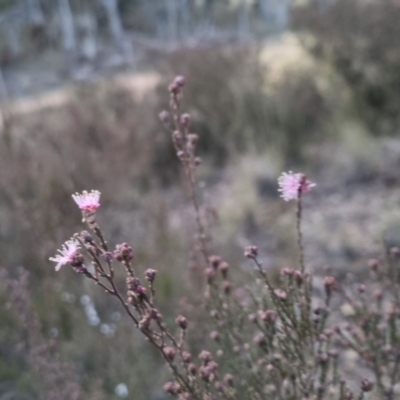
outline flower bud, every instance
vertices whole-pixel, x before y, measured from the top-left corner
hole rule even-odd
[[[212,359],[212,356],[210,352],[204,350],[202,351],[201,351],[199,355],[199,359],[203,361],[204,364],[208,364]]]
[[[257,317],[256,315],[252,313],[253,314],[249,314],[248,317],[249,321],[253,323],[256,323],[257,321]]]
[[[180,121],[183,126],[187,127],[189,124],[191,119],[190,114],[186,113],[185,113],[181,115]]]
[[[263,333],[258,333],[253,337],[253,341],[256,345],[261,346],[265,345],[266,343],[265,337]]]
[[[222,284],[222,288],[225,294],[228,295],[230,294],[231,290],[231,285],[229,281],[223,281]]]
[[[166,392],[170,394],[178,394],[181,389],[179,384],[175,382],[167,382],[165,385],[164,383],[163,390]]]
[[[363,392],[368,392],[372,391],[373,387],[373,383],[369,380],[366,378],[362,379],[362,380],[360,384],[360,387]]]
[[[210,265],[216,270],[219,266],[219,265],[222,261],[222,258],[220,256],[214,255],[210,255],[208,259]]]
[[[80,235],[82,239],[85,243],[93,243],[93,239],[90,233],[89,232],[84,230],[84,231],[81,232]]]
[[[175,319],[176,324],[183,330],[186,330],[187,328],[187,320],[184,316],[180,315]]]
[[[146,270],[144,274],[145,275],[145,279],[149,282],[153,282],[155,279],[157,271],[153,269],[150,268]]]
[[[379,261],[376,259],[371,259],[369,260],[368,260],[367,264],[369,267],[370,268],[374,271],[376,271],[377,270],[379,265]]]
[[[332,292],[332,291],[336,289],[336,280],[334,277],[330,276],[326,276],[323,280],[323,285],[324,285],[327,296],[330,296]]]
[[[188,366],[188,370],[191,375],[196,375],[197,373],[197,366],[195,364],[191,363]]]
[[[170,115],[168,111],[164,110],[160,112],[159,115],[160,120],[164,123],[168,123],[170,120]]]
[[[224,279],[226,279],[228,272],[229,268],[229,264],[226,262],[224,261],[219,264],[218,268],[222,275]]]
[[[163,349],[163,351],[165,355],[168,359],[168,360],[172,362],[175,358],[176,354],[176,350],[172,347],[168,346]]]
[[[274,292],[275,296],[281,300],[286,300],[287,296],[287,294],[284,290],[280,289],[275,289]]]
[[[257,257],[258,253],[258,249],[257,246],[250,245],[252,246],[246,246],[244,253],[245,257],[249,258],[253,258]]]
[[[189,363],[190,362],[192,358],[192,354],[186,351],[183,351],[182,354],[182,358],[185,363]]]
[[[219,333],[216,331],[212,331],[210,334],[210,339],[216,341],[218,341],[220,337]]]
[[[213,281],[215,276],[215,271],[211,268],[209,267],[205,269],[205,274],[207,278],[207,282],[208,284],[212,284]]]
[[[126,243],[121,243],[123,244],[117,244],[113,254],[115,259],[118,261],[129,261],[133,259],[133,252],[131,247]]]
[[[229,386],[233,387],[234,385],[234,378],[232,374],[231,374],[228,373],[224,375],[224,382]]]

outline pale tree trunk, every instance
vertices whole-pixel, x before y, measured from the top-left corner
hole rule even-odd
[[[289,20],[290,0],[260,0],[260,9],[262,17],[266,25],[270,25],[275,28],[283,29],[287,27]]]
[[[289,21],[289,15],[290,9],[289,4],[289,0],[278,0],[276,6],[276,23],[278,28],[281,29],[286,29],[288,25]]]
[[[0,69],[0,101],[3,102],[7,100],[8,98],[8,92],[6,84],[4,78],[3,73],[1,67]]]
[[[181,20],[181,36],[185,38],[186,39],[191,36],[191,28],[193,5],[193,0],[180,0]]]
[[[178,38],[179,31],[179,27],[178,25],[179,23],[178,4],[177,0],[165,0],[165,6],[167,18],[168,36],[169,41],[172,42],[176,42]]]
[[[141,0],[141,7],[146,18],[151,28],[154,30],[156,38],[160,40],[165,40],[167,33],[167,28],[165,18],[165,7],[164,0],[154,0],[150,2],[147,0]]]
[[[128,37],[126,35],[123,27],[116,0],[101,0],[102,5],[106,11],[108,19],[110,31],[117,46],[123,51],[125,58],[129,61],[133,61],[133,49]]]
[[[271,22],[272,18],[272,13],[271,0],[259,0],[260,13],[264,23],[268,24]]]
[[[39,0],[26,0],[27,7],[29,15],[29,19],[34,25],[38,25],[39,26],[44,25],[45,20],[41,6],[39,2]]]
[[[74,51],[76,48],[76,41],[73,16],[69,2],[69,0],[58,0],[59,11],[60,17],[60,21],[61,29],[62,33],[63,47],[65,51]]]
[[[239,0],[238,9],[237,20],[238,18],[238,35],[241,40],[245,40],[249,38],[250,38],[251,34],[250,29],[250,21],[249,10],[248,5],[246,0]]]
[[[318,11],[320,15],[321,15],[325,14],[328,9],[328,7],[329,5],[327,0],[318,0]]]
[[[214,15],[214,0],[204,0],[203,12],[204,24],[205,31],[208,33],[213,33],[214,31],[214,23],[213,19]]]
[[[91,62],[95,60],[97,55],[97,25],[96,20],[94,15],[86,12],[86,13],[80,15],[75,18],[79,40],[79,45],[80,55],[83,59]]]
[[[12,20],[8,20],[4,22],[4,30],[7,40],[7,46],[11,53],[12,57],[18,57],[21,53],[21,47],[20,43],[21,37],[21,28],[20,23],[15,23],[17,22]]]

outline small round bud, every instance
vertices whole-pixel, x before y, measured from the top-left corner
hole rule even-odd
[[[246,246],[244,253],[245,257],[249,258],[253,258],[257,257],[258,253],[258,249],[257,246],[250,245],[252,246]]]
[[[261,346],[265,345],[266,343],[265,337],[263,333],[258,333],[253,337],[253,341],[256,345]]]
[[[113,254],[111,252],[107,251],[102,253],[102,257],[106,262],[111,263],[111,262],[113,259]]]
[[[373,297],[375,300],[380,301],[382,298],[383,294],[381,290],[377,289],[373,292]]]
[[[225,294],[225,295],[229,295],[231,291],[231,285],[229,281],[223,281],[222,284],[222,288]]]
[[[221,384],[223,383],[221,383],[217,381],[218,382],[215,382],[214,386],[217,391],[221,393],[225,392],[224,391],[224,386]]]
[[[172,347],[168,346],[163,349],[163,351],[166,357],[171,361],[173,361],[175,358],[176,354],[176,350]]]
[[[355,397],[354,396],[353,392],[349,391],[346,391],[344,396],[345,400],[351,400]]]
[[[218,341],[220,337],[219,333],[216,331],[212,331],[210,334],[210,339],[216,341]]]
[[[168,123],[170,120],[170,115],[168,111],[164,110],[160,112],[159,115],[160,120],[164,123]]]
[[[220,256],[214,255],[210,255],[208,259],[210,265],[216,270],[219,266],[222,261],[222,258]]]
[[[256,315],[252,313],[253,314],[249,314],[248,317],[249,321],[253,323],[256,323],[257,321],[257,317]]]
[[[184,316],[180,315],[175,319],[176,324],[183,330],[186,330],[187,328],[187,320]]]
[[[205,269],[205,274],[207,278],[207,283],[210,284],[213,282],[215,275],[215,270],[209,267]]]
[[[168,382],[163,386],[163,390],[168,393],[171,394],[175,395],[179,393],[181,389],[179,384],[175,382]]]
[[[365,285],[361,284],[358,284],[357,287],[357,291],[360,293],[364,293],[366,289]]]
[[[189,124],[191,119],[190,114],[186,113],[185,113],[181,115],[180,121],[183,126],[187,127]]]
[[[370,268],[374,271],[376,271],[377,270],[379,265],[379,261],[376,259],[371,259],[369,260],[368,260],[367,264],[369,267]]]
[[[192,354],[186,351],[183,351],[182,354],[182,358],[185,363],[189,363],[190,362],[192,358]]]
[[[360,387],[363,392],[368,392],[372,391],[373,387],[373,383],[369,380],[366,378],[362,379],[362,380],[360,384]]]
[[[234,386],[234,378],[232,374],[227,373],[227,374],[224,375],[224,382],[228,385],[232,387]]]
[[[202,162],[202,161],[201,157],[195,157],[194,162],[196,166],[199,166]]]
[[[172,138],[173,140],[176,144],[180,144],[181,143],[183,138],[181,132],[179,130],[175,130],[172,134]]]
[[[224,261],[219,264],[218,269],[221,273],[224,279],[226,279],[230,265],[226,262]]]
[[[184,76],[180,75],[179,75],[175,77],[173,83],[175,83],[178,87],[182,88],[186,84],[186,80]]]
[[[188,141],[191,146],[193,146],[197,144],[199,137],[197,134],[192,133],[188,135]]]
[[[133,259],[133,252],[131,247],[126,243],[121,243],[123,244],[117,244],[113,254],[114,258],[118,261],[129,261]]]
[[[287,294],[284,290],[280,289],[275,289],[274,292],[275,296],[281,300],[286,300],[287,296]]]
[[[155,279],[157,271],[153,269],[150,268],[146,270],[144,274],[145,275],[145,279],[149,282],[153,282]]]
[[[210,352],[204,350],[202,351],[201,351],[199,355],[199,359],[203,361],[204,364],[208,364],[212,359],[212,356]]]
[[[301,271],[297,270],[294,270],[293,275],[295,279],[296,283],[299,287],[302,285],[304,278],[304,277]]]
[[[336,288],[336,280],[334,277],[330,276],[326,276],[323,280],[323,284],[327,295],[330,296],[333,290],[334,291]]]
[[[267,310],[263,311],[259,314],[261,319],[266,322],[270,323],[274,323],[277,318],[277,312],[274,310]]]
[[[317,356],[317,358],[320,364],[324,365],[325,364],[329,361],[329,358],[327,354],[326,353],[322,353]]]
[[[197,366],[195,364],[191,363],[188,366],[188,370],[191,375],[196,375],[197,373]]]
[[[84,231],[81,232],[80,235],[82,239],[85,243],[93,243],[93,239],[90,233],[89,232],[84,230]]]

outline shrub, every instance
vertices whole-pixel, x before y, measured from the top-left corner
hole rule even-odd
[[[170,78],[177,70],[189,78],[185,94],[193,121],[199,134],[203,139],[199,144],[199,150],[209,160],[218,166],[224,165],[230,157],[249,151],[263,152],[267,148],[272,149],[281,156],[284,162],[288,160],[302,160],[304,156],[304,144],[331,138],[327,122],[332,115],[325,97],[318,87],[315,78],[316,71],[291,68],[284,71],[284,76],[278,83],[270,80],[268,74],[268,66],[261,64],[258,47],[248,47],[208,48],[177,51],[163,61],[158,68],[162,77],[158,90],[160,101],[159,108],[166,108],[166,103],[162,93]]]
[[[308,268],[304,255],[302,228],[303,211],[302,199],[315,186],[303,174],[283,173],[278,182],[283,200],[296,202],[295,228],[297,232],[298,264],[295,268],[283,268],[277,276],[264,271],[256,245],[247,246],[243,255],[254,263],[254,281],[232,281],[229,264],[213,252],[196,186],[196,170],[201,161],[195,152],[199,136],[190,132],[190,115],[180,111],[185,78],[178,75],[170,85],[171,112],[163,111],[159,116],[170,132],[175,151],[186,175],[197,227],[197,265],[204,270],[204,305],[211,318],[205,328],[209,333],[210,340],[195,357],[186,338],[192,323],[180,314],[175,319],[176,329],[172,329],[165,323],[157,303],[157,271],[150,268],[140,275],[136,269],[132,248],[125,242],[110,248],[103,231],[97,223],[97,210],[100,206],[98,191],[77,193],[74,198],[91,233],[82,231],[64,244],[60,254],[51,259],[58,269],[69,264],[72,270],[95,283],[118,302],[128,318],[158,352],[171,371],[172,380],[164,385],[164,391],[180,399],[259,399],[267,397],[273,399],[363,399],[372,394],[383,399],[395,399],[395,385],[400,381],[400,360],[398,327],[400,323],[399,268],[398,264],[400,252],[398,248],[386,249],[382,258],[370,260],[371,280],[362,284],[350,281],[340,281],[334,275],[320,276]],[[354,354],[359,363],[351,376],[348,372],[347,352]],[[122,269],[126,278],[124,287],[118,282]]]
[[[335,2],[322,12],[315,3],[299,10],[295,19],[298,29],[312,34],[312,39],[304,41],[308,48],[314,56],[331,64],[349,86],[353,94],[353,101],[355,110],[360,119],[365,122],[374,135],[378,135],[395,133],[399,128],[399,113],[400,58],[398,54],[396,38],[399,34],[400,7],[396,1],[372,2],[361,2],[340,0]]]

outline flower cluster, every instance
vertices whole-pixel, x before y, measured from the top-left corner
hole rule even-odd
[[[81,194],[77,193],[73,194],[72,196],[74,200],[80,209],[84,211],[93,211],[97,209],[100,205],[100,197],[101,193],[100,192],[96,190],[92,190],[91,192],[83,191]]]
[[[49,260],[57,263],[55,269],[58,272],[62,266],[69,264],[73,265],[76,261],[79,256],[79,252],[80,246],[78,241],[72,238],[64,243],[61,250],[57,251],[61,254],[58,254],[54,257],[50,257]]]
[[[316,184],[309,181],[304,174],[300,173],[294,173],[291,171],[287,172],[289,173],[283,172],[278,180],[279,188],[279,192],[281,192],[281,197],[286,201],[298,199],[300,194],[306,193],[312,189]]]

